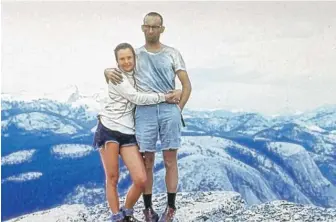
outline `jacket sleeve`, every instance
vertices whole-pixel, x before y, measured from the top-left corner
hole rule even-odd
[[[118,92],[121,96],[125,98],[131,102],[137,105],[148,105],[155,104],[163,102],[165,102],[165,95],[162,93],[146,93],[138,92],[127,79],[126,76],[121,83],[116,85],[112,84],[114,83],[109,82],[109,87],[113,88],[116,92]]]

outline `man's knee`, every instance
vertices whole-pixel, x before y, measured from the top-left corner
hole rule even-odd
[[[147,152],[149,153],[146,152],[144,155],[144,162],[146,170],[153,169],[154,164],[155,160],[155,153],[151,153]]]
[[[173,169],[177,168],[177,157],[175,156],[171,156],[164,158],[164,164],[166,169]]]

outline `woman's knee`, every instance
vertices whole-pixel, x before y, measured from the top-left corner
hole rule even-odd
[[[119,174],[117,173],[113,173],[106,176],[106,185],[109,186],[116,187],[118,183],[119,178]]]
[[[142,174],[142,173],[138,175],[133,179],[133,182],[134,186],[141,188],[144,188],[145,187],[147,182],[147,178],[146,174]]]

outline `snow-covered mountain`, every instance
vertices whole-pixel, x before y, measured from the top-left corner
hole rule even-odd
[[[304,121],[302,122],[307,122],[320,127],[327,130],[331,131],[332,130],[336,130],[336,105],[325,105],[327,106],[320,107],[315,110],[305,113],[304,113],[299,116],[299,120]]]
[[[266,138],[270,140],[285,141],[301,144],[309,151],[319,154],[336,157],[336,151],[335,147],[336,145],[336,141],[334,137],[334,133],[326,130],[315,130],[318,128],[312,128],[312,126],[309,127],[304,124],[301,124],[296,122],[287,123],[279,124],[261,131],[255,134],[255,138]]]
[[[259,114],[253,113],[232,113],[228,114],[224,111],[222,116],[206,114],[201,114],[187,110],[186,113],[186,121],[188,121],[188,127],[194,129],[205,130],[210,133],[224,133],[228,135],[252,135],[262,130],[271,126],[270,120],[266,118]],[[192,113],[196,114],[194,117]]]
[[[336,207],[336,127],[335,106],[326,106],[307,113],[293,116],[269,117],[256,113],[231,112],[218,110],[214,111],[201,111],[185,110],[184,115],[187,126],[183,130],[182,147],[179,152],[179,192],[233,191],[239,193],[248,206],[278,200],[283,200],[303,204],[309,204],[324,207]],[[2,207],[2,219],[7,219],[39,210],[47,209],[64,204],[93,206],[105,201],[104,186],[104,174],[98,154],[91,146],[96,120],[95,116],[103,100],[101,94],[82,96],[77,89],[63,97],[61,101],[46,99],[28,100],[23,101],[7,95],[2,98],[2,150],[2,201],[7,203]],[[155,164],[154,193],[165,193],[164,175],[165,171],[162,155],[158,152]],[[126,193],[131,181],[124,165],[121,164],[119,189],[122,195]],[[275,206],[287,206],[282,203]]]

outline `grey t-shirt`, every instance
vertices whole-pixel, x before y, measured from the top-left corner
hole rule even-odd
[[[175,89],[175,72],[179,70],[186,70],[185,64],[183,59],[179,51],[172,47],[162,45],[161,51],[154,53],[148,52],[144,46],[141,47],[136,50],[137,59],[136,68],[136,72],[135,76],[138,90],[142,92],[149,92],[166,93],[170,90]]]

